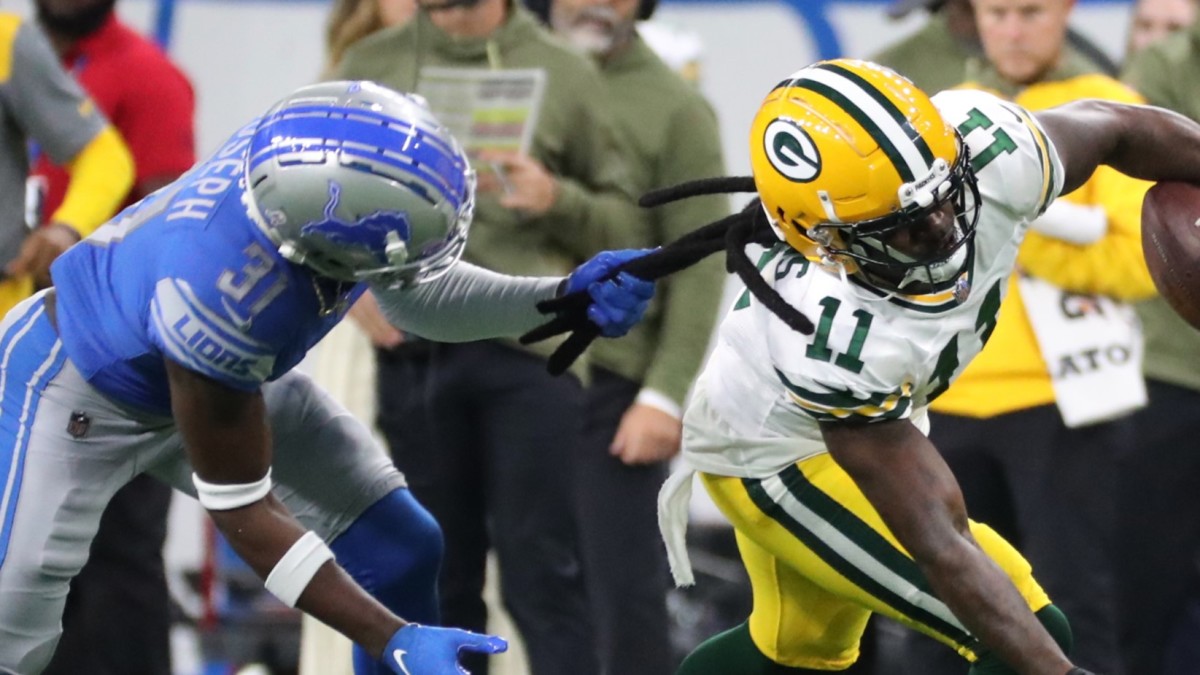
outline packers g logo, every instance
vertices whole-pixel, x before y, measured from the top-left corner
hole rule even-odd
[[[763,143],[767,159],[778,172],[788,179],[795,182],[810,182],[821,173],[821,160],[819,152],[811,136],[793,121],[785,118],[777,118],[768,124],[764,133]]]

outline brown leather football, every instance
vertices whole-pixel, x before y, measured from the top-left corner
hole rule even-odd
[[[1142,245],[1149,270],[1159,292],[1179,315],[1196,328],[1200,330],[1200,186],[1175,182],[1156,183],[1147,193],[1142,204]]]

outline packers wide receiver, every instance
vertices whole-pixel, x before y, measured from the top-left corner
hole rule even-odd
[[[951,91],[930,98],[897,73],[870,63],[840,59],[810,65],[783,80],[762,103],[750,133],[754,188],[760,199],[727,223],[731,263],[749,284],[726,317],[685,416],[684,455],[689,467],[671,478],[662,490],[660,518],[677,582],[692,582],[683,544],[687,497],[694,471],[733,526],[754,590],[754,610],[747,622],[702,644],[680,667],[680,675],[809,673],[842,670],[853,664],[870,613],[880,612],[937,638],[973,663],[972,673],[1083,674],[1068,660],[1071,628],[1038,584],[1022,555],[984,524],[969,522],[956,481],[927,438],[926,409],[982,348],[992,331],[1024,230],[1059,194],[1075,189],[1102,163],[1140,179],[1200,182],[1200,126],[1161,109],[1087,100],[1036,114],[982,92]],[[772,230],[777,237],[758,262],[760,276],[745,273],[735,246]],[[751,187],[743,178],[677,187],[655,200]]]

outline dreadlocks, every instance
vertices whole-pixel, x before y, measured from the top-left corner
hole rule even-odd
[[[692,266],[712,254],[722,250],[726,252],[726,270],[740,277],[754,297],[791,328],[807,336],[814,332],[814,326],[807,317],[785,301],[764,279],[745,253],[748,243],[769,246],[780,245],[780,241],[771,227],[760,201],[756,198],[740,211],[703,226],[645,256],[629,261],[610,273],[609,279],[624,271],[646,280],[655,281]],[[569,337],[548,360],[548,371],[556,375],[564,372],[599,334],[599,329],[585,317],[590,300],[585,289],[538,304],[540,312],[557,315],[553,319],[523,335],[520,340],[523,345],[536,342],[570,331]],[[752,176],[738,176],[701,179],[650,192],[639,200],[640,207],[651,208],[696,196],[756,192]]]

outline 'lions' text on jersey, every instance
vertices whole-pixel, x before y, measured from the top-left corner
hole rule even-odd
[[[77,367],[93,386],[115,399],[152,412],[167,414],[171,410],[163,356],[232,387],[249,391],[288,372],[335,325],[348,305],[365,290],[365,284],[336,284],[284,259],[268,236],[248,217],[239,182],[245,174],[245,150],[258,123],[257,119],[232,136],[217,153],[171,185],[136,204],[55,261],[52,271],[59,298],[58,323],[63,344]],[[209,236],[209,230],[219,230],[222,236]]]

